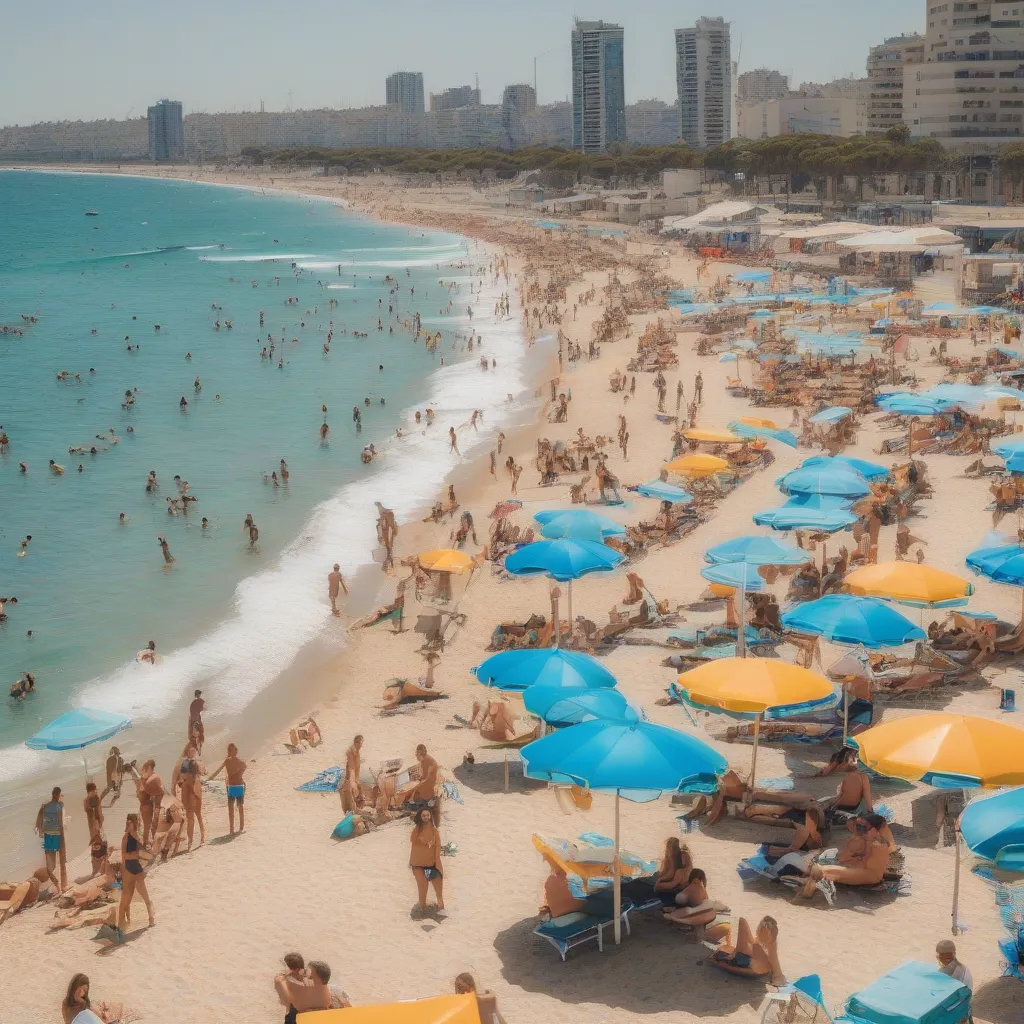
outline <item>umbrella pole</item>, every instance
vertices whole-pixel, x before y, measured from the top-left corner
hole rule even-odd
[[[827,544],[827,535],[822,542],[822,563],[819,581],[819,597],[821,597],[823,591],[824,579],[826,572]]]
[[[574,623],[572,611],[572,585],[573,581],[569,579],[567,590],[567,607],[568,629],[568,638],[571,644],[574,631]]]
[[[621,938],[621,879],[619,855],[620,835],[620,812],[619,805],[620,797],[616,790],[615,799],[613,891],[614,935],[616,945],[620,944]]]
[[[745,625],[745,598],[746,596],[745,585],[741,583],[739,590],[738,626],[737,651],[739,657],[746,658]]]
[[[960,877],[961,849],[959,823],[955,825],[955,870],[953,892],[952,921],[952,934],[955,936],[960,933],[958,918],[958,905]]]
[[[914,417],[910,417],[908,420],[908,456],[912,458],[913,450],[913,436],[912,438],[913,431]]]
[[[753,741],[752,764],[751,773],[750,788],[752,792],[755,788],[757,759],[760,729],[763,712],[758,712],[755,717]]]

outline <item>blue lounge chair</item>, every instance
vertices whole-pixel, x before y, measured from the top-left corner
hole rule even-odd
[[[601,918],[581,913],[571,913],[539,924],[534,930],[534,934],[545,938],[558,950],[563,963],[570,949],[593,940],[597,941],[599,951],[603,951],[603,933],[605,928],[613,925],[614,917]],[[635,907],[627,901],[623,903],[620,915],[628,936],[630,932],[628,914]]]

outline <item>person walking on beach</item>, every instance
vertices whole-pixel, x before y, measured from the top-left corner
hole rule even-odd
[[[155,914],[147,889],[144,869],[140,860],[140,848],[145,845],[139,838],[139,815],[130,812],[126,818],[125,831],[121,841],[122,889],[117,918],[116,941],[122,941],[124,929],[130,920],[130,906],[136,892],[142,897],[148,913],[150,927],[155,926]]]
[[[354,812],[361,805],[360,792],[361,754],[364,738],[362,734],[357,734],[349,748],[346,750],[344,775],[339,788],[339,794],[343,812],[348,813]]]
[[[64,830],[63,806],[60,787],[54,787],[51,793],[51,800],[40,806],[34,828],[42,839],[47,875],[54,886],[63,892],[67,887],[66,852]],[[59,859],[60,885],[54,874]]]
[[[194,698],[189,707],[187,741],[194,745],[198,754],[202,753],[202,746],[205,739],[205,732],[202,720],[202,713],[205,708],[205,701],[202,697],[202,691],[197,688],[194,692]]]
[[[697,371],[694,382],[694,401],[697,406],[702,405],[703,376],[700,370]]]
[[[90,781],[86,785],[86,796],[83,802],[83,810],[86,816],[88,830],[90,837],[97,833],[102,834],[104,818],[96,784]]]
[[[428,886],[433,886],[438,911],[444,911],[443,892],[443,873],[441,865],[441,849],[440,836],[429,809],[424,808],[416,813],[410,839],[410,866],[413,872],[417,887],[418,909],[421,914],[426,913]]]
[[[238,750],[236,744],[230,743],[227,748],[227,756],[220,766],[205,781],[210,781],[219,775],[222,770],[226,772],[226,783],[228,802],[229,834],[234,836],[234,811],[237,803],[239,818],[239,832],[244,831],[244,799],[245,791],[244,774],[246,770],[246,763],[238,757]]]
[[[339,616],[340,612],[337,606],[337,601],[340,589],[348,596],[348,590],[343,577],[340,571],[340,563],[334,563],[332,572],[328,574],[329,596],[331,602],[332,612],[335,616]]]
[[[162,779],[155,772],[155,762],[152,758],[143,764],[141,775],[136,779],[137,795],[139,800],[142,825],[142,844],[147,846],[155,817],[159,813],[164,794]]]
[[[457,455],[461,454],[458,447],[456,434],[454,426],[449,428],[450,447],[450,451],[454,451]]]
[[[197,759],[195,746],[189,742],[185,747],[181,758],[173,771],[170,785],[172,797],[179,791],[179,798],[185,814],[188,845],[187,849],[191,849],[193,842],[195,825],[198,818],[200,830],[200,846],[205,842],[205,828],[202,816],[202,791],[200,779],[202,767]]]

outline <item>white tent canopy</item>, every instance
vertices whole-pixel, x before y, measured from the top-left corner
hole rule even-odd
[[[779,237],[783,239],[794,239],[821,240],[847,238],[854,236],[876,233],[883,229],[857,222],[840,221],[796,228],[782,232]]]
[[[754,203],[743,201],[736,200],[720,202],[710,205],[705,210],[690,216],[665,218],[662,231],[686,231],[699,229],[706,226],[723,224],[734,220],[759,209]]]
[[[946,246],[962,247],[964,243],[960,237],[950,232],[931,226],[924,226],[901,230],[867,232],[840,240],[838,244],[844,247],[856,249],[861,251],[880,252],[922,253],[927,249]]]

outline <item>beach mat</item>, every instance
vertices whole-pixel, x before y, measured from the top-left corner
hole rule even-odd
[[[320,772],[310,781],[295,787],[296,791],[327,793],[336,792],[344,774],[344,769],[339,766],[334,766]]]

